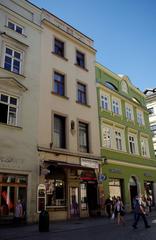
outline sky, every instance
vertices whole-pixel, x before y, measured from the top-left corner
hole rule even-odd
[[[97,51],[96,57],[96,61],[109,69],[116,74],[123,74],[128,76],[132,83],[142,91],[148,88],[156,88],[156,0],[77,0],[29,0],[34,4],[49,11],[92,39],[94,40],[94,47]]]

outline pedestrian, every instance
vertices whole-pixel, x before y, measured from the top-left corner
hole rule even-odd
[[[152,200],[150,196],[148,194],[147,200],[148,212],[151,212],[152,211],[151,206],[152,208]]]
[[[140,196],[136,196],[136,202],[134,212],[136,216],[135,217],[134,223],[133,223],[132,227],[135,229],[137,229],[137,225],[139,221],[139,220],[141,216],[144,222],[145,228],[150,228],[150,224],[149,226],[147,219],[146,218],[146,214],[144,205],[141,198],[138,197]]]
[[[120,197],[118,195],[117,200],[115,206],[115,217],[117,221],[118,226],[121,222],[124,226],[125,225],[124,214],[125,216],[124,206],[122,201]]]
[[[105,202],[106,213],[107,213],[108,218],[111,218],[112,202],[110,198],[110,197],[109,195]]]
[[[18,200],[15,207],[15,223],[19,224],[21,221],[23,214],[23,208],[21,202],[21,200]]]

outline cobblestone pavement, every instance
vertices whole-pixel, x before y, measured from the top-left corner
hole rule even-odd
[[[125,226],[121,225],[117,225],[111,220],[106,218],[106,217],[86,219],[82,220],[64,221],[52,223],[50,225],[50,231],[44,233],[38,231],[38,224],[16,227],[8,227],[0,228],[0,240],[28,240],[26,239],[33,240],[99,240],[103,239],[110,240],[148,240],[156,240],[156,211],[153,211],[151,215],[147,217],[148,221],[152,228],[146,229],[144,227],[143,222],[141,219],[138,225],[138,229],[132,229],[133,217],[132,213],[125,216],[126,222]]]

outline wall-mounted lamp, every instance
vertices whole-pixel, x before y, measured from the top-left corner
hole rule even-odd
[[[107,157],[105,156],[103,157],[102,158],[102,162],[103,164],[107,164]]]

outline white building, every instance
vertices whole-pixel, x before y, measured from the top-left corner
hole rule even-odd
[[[147,107],[149,112],[149,117],[150,127],[152,132],[152,136],[154,148],[155,154],[156,156],[156,88],[152,89],[146,89],[144,92],[144,93],[146,96]]]
[[[36,192],[38,181],[38,175],[39,171],[37,157],[37,130],[38,106],[39,88],[40,74],[39,70],[40,66],[40,51],[39,51],[41,44],[40,9],[23,0],[19,1],[20,0],[0,0],[0,194],[0,215],[1,221],[12,219],[14,215],[15,205],[18,199],[23,200],[26,207],[27,217],[28,221],[34,221],[36,217]]]

